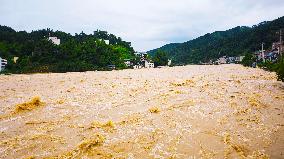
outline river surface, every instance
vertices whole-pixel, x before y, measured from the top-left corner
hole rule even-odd
[[[284,158],[284,116],[283,112],[284,100],[284,83],[277,81],[276,74],[259,69],[248,68],[238,65],[199,66],[194,65],[180,67],[102,72],[91,72],[77,73],[17,75],[0,76],[0,158],[136,158],[140,159],[151,158],[184,158],[188,159],[207,158]],[[38,102],[29,102],[35,97],[41,100]]]

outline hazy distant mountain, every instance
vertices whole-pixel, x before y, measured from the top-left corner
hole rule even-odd
[[[269,49],[273,42],[279,41],[279,34],[276,33],[282,28],[284,32],[284,16],[272,21],[266,21],[254,26],[250,27],[244,26],[240,26],[224,31],[218,31],[211,33],[206,34],[198,38],[182,43],[178,43],[168,44],[157,49],[152,50],[147,52],[153,55],[160,49],[167,52],[168,56],[172,58],[175,63],[183,63],[187,64],[192,63],[197,63],[200,61],[205,62],[219,57],[225,55],[230,56],[243,55],[246,53],[251,53],[257,50],[261,50],[261,43],[264,42],[265,44],[265,49]]]

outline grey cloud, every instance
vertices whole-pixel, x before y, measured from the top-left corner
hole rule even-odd
[[[240,25],[246,25],[250,26],[266,20],[272,20],[283,15],[284,5],[284,0],[197,0],[118,0],[29,0],[1,0],[0,11],[0,24],[10,26],[18,30],[25,30],[29,31],[49,27],[57,30],[61,30],[72,33],[83,31],[89,33],[97,29],[106,30],[121,37],[127,41],[131,41],[135,49],[139,51],[152,49],[171,42],[181,42],[186,41],[216,30],[225,30]]]

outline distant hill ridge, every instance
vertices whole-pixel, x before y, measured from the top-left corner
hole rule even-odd
[[[174,63],[182,63],[186,64],[203,62],[207,62],[211,59],[215,59],[221,56],[234,56],[243,55],[247,53],[251,53],[261,49],[261,43],[264,42],[265,44],[265,49],[269,49],[273,42],[279,41],[279,34],[277,34],[281,28],[284,29],[284,16],[272,21],[266,21],[254,26],[250,27],[244,26],[240,26],[224,31],[218,31],[211,33],[205,34],[205,35],[189,41],[182,43],[176,43],[168,44],[157,49],[152,50],[147,52],[151,55],[154,55],[159,49],[166,52],[170,58],[172,58]]]

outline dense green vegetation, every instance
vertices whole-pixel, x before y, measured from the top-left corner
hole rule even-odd
[[[251,67],[252,66],[255,61],[256,63],[256,57],[251,54],[247,53],[249,54],[246,54],[244,58],[241,63],[242,63],[242,65],[249,67]]]
[[[276,64],[276,68],[275,69],[278,76],[278,79],[284,81],[284,58],[283,58]]]
[[[258,63],[258,67],[262,68],[269,71],[273,71],[277,73],[278,79],[279,80],[284,81],[284,58],[282,57],[278,62],[274,63],[270,62],[271,61],[267,61],[264,63]]]
[[[212,59],[216,59],[222,56],[233,56],[249,54],[261,49],[261,43],[264,42],[265,44],[265,49],[271,48],[272,43],[279,40],[279,36],[276,32],[280,31],[280,28],[284,28],[284,16],[273,21],[263,22],[259,24],[252,27],[236,27],[232,29],[225,31],[217,31],[213,33],[205,35],[193,40],[184,43],[176,44],[169,44],[157,49],[149,51],[152,56],[156,54],[158,50],[165,51],[167,54],[173,61],[176,64],[182,63],[187,64],[203,62],[207,62]]]
[[[166,66],[168,63],[168,58],[166,54],[167,53],[161,50],[158,50],[156,54],[155,54],[153,58],[152,57],[155,66]]]
[[[129,59],[134,58],[134,49],[131,47],[131,43],[123,41],[121,38],[103,31],[98,30],[89,35],[83,33],[72,35],[64,32],[47,29],[40,30],[29,33],[22,31],[18,32],[9,27],[4,26],[0,26],[0,57],[4,58],[8,60],[8,64],[6,72],[17,73],[51,72],[85,71],[94,70],[105,70],[107,65],[116,65],[117,68],[125,68],[124,59]],[[58,37],[61,41],[61,45],[56,45],[49,41],[48,40],[49,35]],[[12,61],[13,57],[20,57],[16,64]],[[109,40],[110,44],[109,46],[102,40]]]

